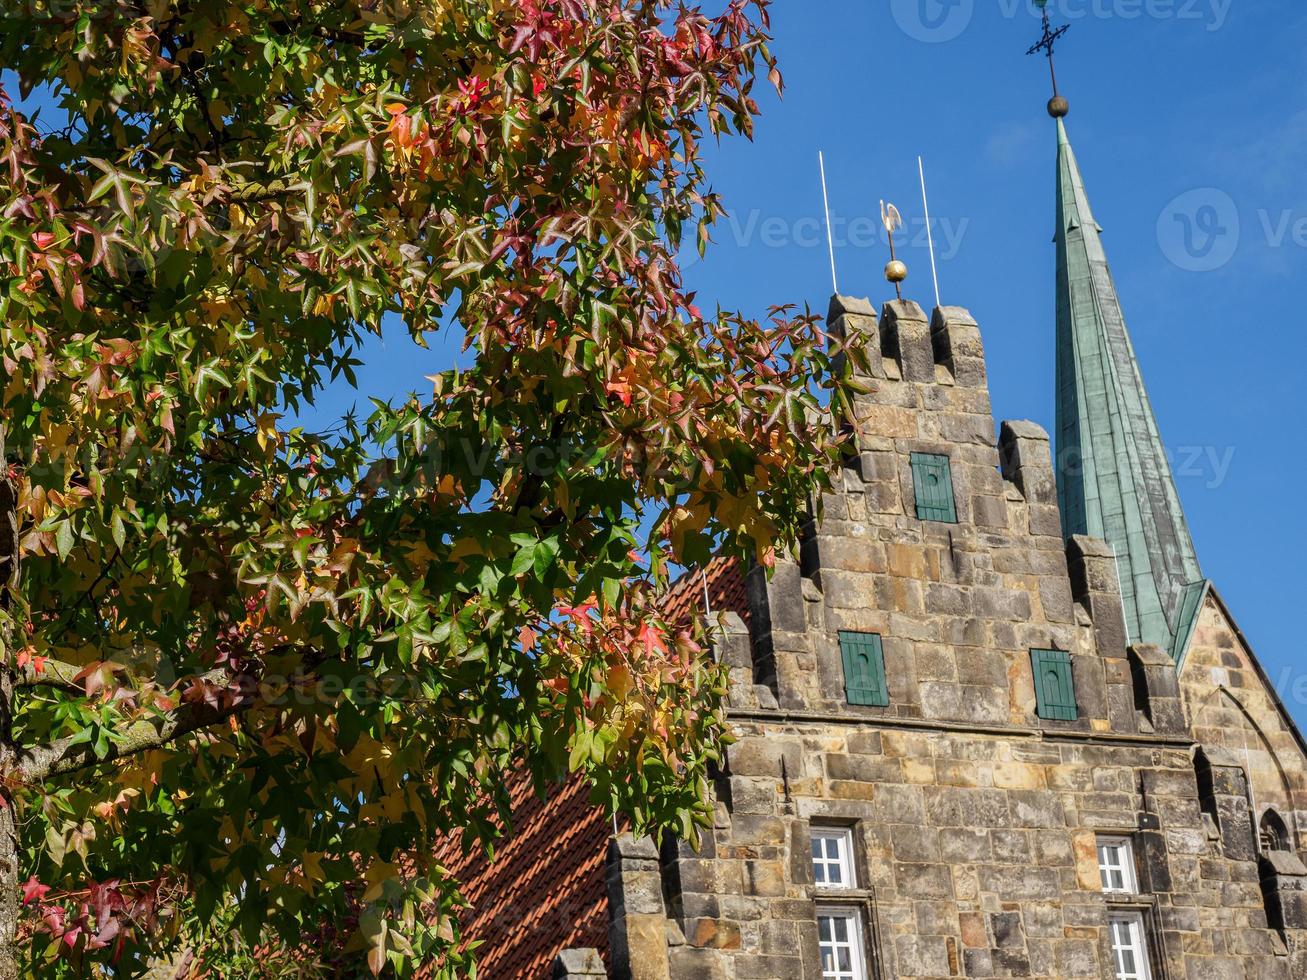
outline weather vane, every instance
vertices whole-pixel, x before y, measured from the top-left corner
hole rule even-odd
[[[1052,29],[1048,7],[1048,0],[1034,0],[1037,7],[1042,11],[1043,25],[1043,34],[1040,40],[1027,51],[1027,55],[1034,55],[1042,52],[1046,54],[1049,64],[1053,90],[1053,96],[1048,105],[1049,114],[1055,118],[1065,117],[1069,111],[1069,102],[1059,94],[1055,68],[1054,55],[1055,44],[1070,30],[1070,24]]]
[[[907,266],[901,261],[897,259],[894,238],[894,231],[903,226],[903,220],[897,208],[892,204],[887,204],[883,199],[880,203],[882,222],[888,234],[891,261],[885,266],[885,276],[887,280],[895,285],[897,299],[902,300],[901,283],[907,278],[908,272]]]

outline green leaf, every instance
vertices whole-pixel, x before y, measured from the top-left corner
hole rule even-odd
[[[542,539],[534,552],[533,557],[534,570],[537,578],[542,581],[546,581],[549,573],[556,564],[560,548],[560,541],[554,537]]]
[[[534,540],[528,545],[523,545],[518,551],[514,558],[509,574],[514,577],[522,575],[529,569],[538,568],[536,559],[537,545]]]
[[[126,532],[122,512],[115,508],[112,515],[111,524],[111,536],[115,545],[120,551],[125,547],[126,539]]]
[[[75,541],[71,519],[64,519],[58,523],[55,535],[56,549],[60,560],[66,560],[74,545]]]

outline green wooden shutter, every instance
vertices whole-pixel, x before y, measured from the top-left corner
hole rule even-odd
[[[911,460],[918,520],[958,523],[949,457],[940,455],[913,453]]]
[[[1073,674],[1070,653],[1054,650],[1032,650],[1031,655],[1037,701],[1037,710],[1040,717],[1047,719],[1073,721],[1079,716],[1075,695]]]
[[[849,704],[855,705],[884,707],[889,704],[881,636],[877,634],[841,631],[839,637],[844,669],[846,696]]]

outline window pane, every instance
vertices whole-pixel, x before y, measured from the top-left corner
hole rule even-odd
[[[853,909],[818,910],[818,920],[823,980],[868,980],[861,929],[861,918],[859,913]]]
[[[1123,971],[1132,975],[1136,972],[1135,967],[1135,955],[1133,950],[1127,946],[1121,950],[1121,967]]]
[[[851,854],[851,832],[846,830],[832,831],[813,830],[811,841],[813,856],[813,881],[815,885],[833,888],[848,889],[856,887]]]
[[[1100,840],[1098,847],[1101,885],[1105,892],[1133,892],[1137,890],[1133,848],[1129,840]]]
[[[1150,980],[1150,973],[1142,919],[1138,914],[1127,916],[1114,916],[1108,920],[1117,980]]]

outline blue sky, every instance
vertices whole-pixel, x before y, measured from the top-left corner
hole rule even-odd
[[[1055,22],[1073,24],[1058,50],[1058,79],[1073,108],[1067,123],[1106,242],[1128,320],[1206,573],[1214,579],[1292,710],[1307,722],[1307,681],[1300,628],[1291,614],[1304,594],[1302,492],[1307,473],[1299,398],[1304,376],[1303,287],[1307,280],[1307,60],[1307,6],[1280,0],[1050,0]],[[917,180],[916,155],[925,156],[944,302],[971,308],[984,330],[996,419],[1027,418],[1053,429],[1055,128],[1043,109],[1049,93],[1046,63],[1023,53],[1039,36],[1039,21],[1025,0],[775,0],[772,27],[788,89],[781,100],[760,83],[761,117],[753,143],[735,137],[708,151],[712,180],[731,212],[706,260],[688,257],[687,276],[705,309],[717,304],[762,317],[771,304],[793,303],[824,312],[831,292],[816,154],[824,151],[837,234],[841,291],[882,301],[891,296],[880,273],[887,256],[874,222],[881,197],[898,204],[909,226],[902,256],[912,269],[905,293],[928,307],[933,303]],[[358,397],[335,391],[318,407],[323,418],[365,398],[427,388],[422,376],[449,364],[462,340],[455,332],[417,352],[398,329],[368,349]]]
[[[1304,595],[1302,487],[1307,478],[1300,400],[1304,377],[1303,288],[1307,283],[1307,8],[1277,0],[1051,0],[1054,22],[1073,24],[1057,51],[1059,83],[1072,105],[1067,127],[1085,177],[1205,572],[1215,581],[1293,712],[1307,722],[1302,630],[1292,613]],[[717,232],[717,247],[687,271],[706,308],[714,301],[761,316],[769,304],[793,302],[824,312],[831,289],[816,154],[824,149],[833,212],[845,231],[837,251],[841,292],[890,299],[881,271],[888,256],[870,224],[882,197],[899,205],[914,239],[902,255],[912,270],[904,295],[933,306],[928,253],[916,244],[922,226],[915,156],[925,157],[944,302],[970,308],[984,331],[996,419],[1029,418],[1053,430],[1055,128],[1043,108],[1050,93],[1046,62],[1023,53],[1041,34],[1034,10],[1016,0],[776,0],[773,27],[787,87],[783,100],[765,97],[755,142],[729,141],[712,153],[710,172],[734,218]]]

